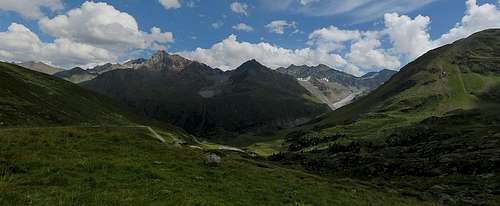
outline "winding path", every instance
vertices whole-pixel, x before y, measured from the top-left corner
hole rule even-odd
[[[142,125],[137,125],[139,126],[68,126],[48,127],[20,127],[10,128],[0,129],[0,131],[12,131],[22,129],[61,129],[80,128],[134,128],[145,129],[149,131],[151,133],[153,137],[163,143],[163,144],[166,143],[166,140],[154,130],[151,127]]]

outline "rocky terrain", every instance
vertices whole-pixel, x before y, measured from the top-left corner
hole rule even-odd
[[[292,65],[287,68],[278,68],[277,71],[290,75],[296,78],[302,86],[327,105],[333,110],[335,110],[350,103],[355,99],[366,94],[375,89],[391,78],[397,71],[386,70],[382,70],[379,72],[370,72],[361,77],[358,77],[336,70],[325,65],[320,65],[311,67],[306,65],[300,66]]]

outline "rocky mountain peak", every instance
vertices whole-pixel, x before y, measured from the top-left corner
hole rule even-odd
[[[261,70],[267,68],[256,60],[254,59],[253,59],[244,63],[235,70]]]
[[[163,70],[182,71],[188,65],[193,62],[178,55],[171,55],[166,52],[167,51],[160,50],[155,53],[150,59],[145,62],[144,65],[146,68],[158,70]]]

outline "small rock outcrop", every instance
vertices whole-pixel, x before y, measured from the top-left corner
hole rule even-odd
[[[222,158],[219,156],[215,154],[208,154],[206,157],[206,164],[211,167],[215,167],[220,166],[220,165],[222,162]]]

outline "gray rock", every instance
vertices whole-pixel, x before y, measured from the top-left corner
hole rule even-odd
[[[221,166],[219,165],[223,162],[222,161],[221,157],[215,154],[208,154],[206,157],[206,164],[209,166],[214,167]]]

